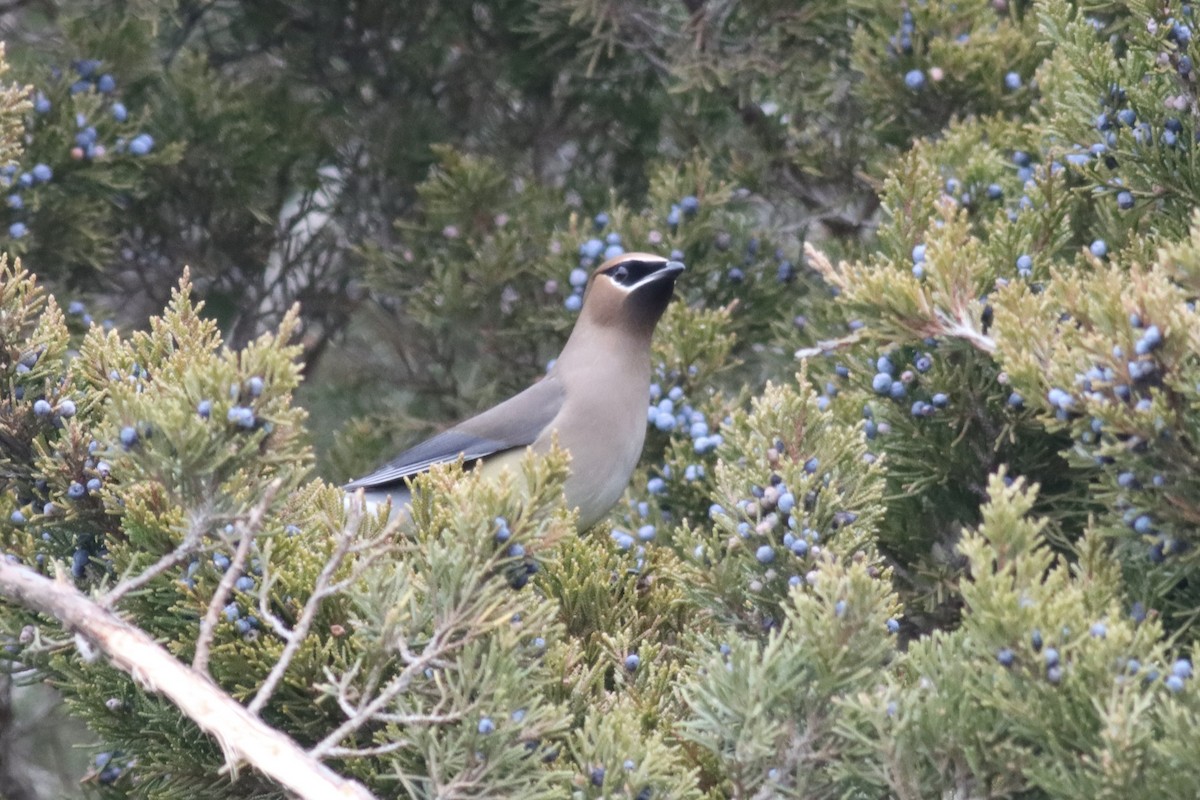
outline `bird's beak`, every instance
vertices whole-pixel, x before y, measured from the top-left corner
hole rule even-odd
[[[673,281],[685,270],[685,266],[682,262],[676,261],[666,261],[658,269],[644,277],[636,286],[641,286],[669,279]]]

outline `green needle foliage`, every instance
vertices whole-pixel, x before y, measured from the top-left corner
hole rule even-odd
[[[8,52],[18,84],[0,92],[0,557],[92,595],[332,769],[385,798],[1194,798],[1199,796],[1200,514],[1200,177],[1195,9],[1188,2],[1081,4],[1064,0],[618,5],[600,0],[544,0],[468,6],[402,2],[98,6],[74,0],[14,25]],[[611,253],[669,253],[688,265],[655,336],[644,457],[611,517],[580,536],[560,497],[567,456],[527,457],[512,476],[488,483],[460,464],[437,468],[416,483],[409,520],[397,527],[347,501],[338,486],[426,434],[507,397],[542,376],[575,322],[583,280]],[[106,798],[276,798],[286,794],[250,764],[227,772],[222,746],[165,699],[106,663],[61,622],[0,601],[0,660],[22,682],[50,682],[96,738],[85,791]]]

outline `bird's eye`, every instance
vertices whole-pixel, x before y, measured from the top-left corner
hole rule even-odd
[[[629,275],[628,269],[624,266],[618,266],[612,273],[612,278],[618,282],[623,282]]]

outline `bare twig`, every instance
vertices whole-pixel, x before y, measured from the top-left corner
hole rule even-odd
[[[460,712],[446,714],[400,714],[378,713],[373,716],[376,721],[408,726],[413,725],[446,725],[461,722],[467,714]]]
[[[342,740],[374,718],[383,708],[402,692],[407,690],[414,678],[428,667],[432,666],[445,654],[444,650],[463,646],[466,637],[450,645],[443,642],[443,638],[452,626],[443,626],[435,631],[420,655],[413,654],[402,646],[401,653],[406,665],[400,674],[391,679],[375,697],[355,709],[353,714],[336,729],[310,749],[309,753],[314,758],[326,757]]]
[[[292,739],[266,724],[228,696],[206,676],[181,663],[143,631],[127,623],[81,594],[65,580],[51,580],[21,565],[0,558],[0,594],[29,609],[55,617],[69,629],[93,643],[118,668],[130,674],[146,690],[163,694],[197,725],[216,739],[230,764],[245,762],[304,800],[326,800],[332,798],[353,798],[367,800],[373,797],[361,784],[341,777],[304,752]]]
[[[390,754],[411,746],[412,742],[405,739],[399,739],[369,748],[345,748],[337,747],[329,749],[327,753],[327,757],[344,759],[370,757]]]
[[[813,358],[824,355],[853,346],[860,340],[861,336],[858,332],[855,332],[839,338],[818,341],[813,347],[801,348],[795,351],[794,357],[798,360]]]
[[[952,319],[939,311],[938,317],[944,333],[949,336],[963,339],[978,349],[990,355],[995,353],[996,347],[995,339],[981,332],[968,322],[964,322],[961,315],[956,319]]]
[[[232,562],[225,572],[211,600],[201,623],[192,664],[193,669],[206,673],[212,643],[219,617],[226,605],[236,580],[241,574],[249,552],[253,536],[243,532]]]
[[[291,630],[270,608],[270,593],[276,577],[270,566],[273,542],[269,539],[262,551],[262,571],[258,601],[258,607],[260,622],[265,623],[280,639],[287,640],[291,637]]]
[[[283,651],[248,707],[251,712],[257,714],[267,703],[308,634],[323,599],[341,591],[345,584],[359,575],[374,559],[369,557],[361,559],[352,567],[350,579],[333,583],[333,578],[344,562],[347,555],[354,550],[355,540],[362,523],[364,506],[360,503],[352,503],[346,522],[337,538],[334,550],[322,569],[294,627],[289,630],[269,609],[268,601],[271,582],[264,560],[264,573],[259,598],[259,611],[286,643]],[[379,536],[373,538],[368,544],[377,546],[385,537],[390,538],[392,526],[388,525]]]
[[[123,580],[106,593],[96,598],[96,602],[103,607],[111,609],[126,595],[141,588],[166,571],[188,560],[199,548],[210,521],[206,513],[196,513],[183,539],[177,547],[154,564],[137,574]]]
[[[340,746],[342,741],[368,723],[388,720],[421,724],[436,724],[459,720],[461,716],[444,715],[440,706],[425,714],[407,716],[383,711],[399,696],[409,689],[413,681],[427,669],[448,667],[452,654],[475,640],[490,619],[496,615],[496,600],[480,600],[484,595],[479,586],[464,587],[460,602],[444,614],[418,653],[411,649],[403,635],[395,635],[393,646],[403,669],[379,685],[385,674],[379,663],[372,666],[358,685],[354,685],[362,672],[363,663],[359,662],[338,677],[327,670],[335,699],[347,719],[308,751],[315,758],[328,757],[334,753],[351,754],[368,751]],[[403,520],[395,520],[392,525],[399,525]]]
[[[267,486],[260,501],[254,507],[245,523],[239,522],[236,527],[240,539],[232,562],[223,575],[202,619],[192,666],[197,671],[206,672],[212,642],[221,612],[225,607],[237,580],[241,575],[255,537],[262,527],[262,521],[282,482],[277,479]]]

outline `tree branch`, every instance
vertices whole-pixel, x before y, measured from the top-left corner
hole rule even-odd
[[[329,798],[351,798],[367,800],[374,796],[358,782],[343,778],[308,755],[290,738],[263,722],[223,692],[208,677],[184,665],[142,631],[97,605],[64,580],[52,580],[25,567],[0,558],[0,594],[27,608],[55,617],[67,628],[94,644],[116,667],[129,674],[148,691],[162,694],[202,729],[217,740],[231,766],[243,761],[305,800],[325,800]]]
[[[855,332],[839,338],[818,341],[815,346],[797,349],[794,354],[795,360],[800,360],[827,355],[840,350],[846,349],[856,344],[861,338],[859,332]]]
[[[232,593],[235,583],[241,575],[255,537],[262,527],[262,521],[281,485],[281,481],[277,478],[266,489],[260,502],[252,509],[246,522],[237,524],[238,545],[232,562],[224,574],[210,602],[201,624],[192,666],[197,671],[206,672],[212,641],[220,615]]]
[[[264,559],[262,581],[259,596],[259,611],[263,618],[269,620],[274,631],[286,641],[285,648],[248,707],[251,713],[258,714],[269,700],[307,636],[323,600],[341,590],[345,581],[334,583],[333,578],[344,562],[348,554],[355,551],[355,541],[363,519],[363,503],[351,504],[349,515],[336,541],[335,548],[319,574],[311,593],[294,627],[289,630],[269,609],[269,599],[272,577],[268,570],[269,559]],[[374,547],[376,552],[357,561],[351,569],[352,578],[359,576],[379,553],[379,546],[391,538],[399,521],[393,521],[377,536],[366,543],[367,547]]]
[[[208,663],[212,642],[221,612],[231,594],[236,580],[241,576],[254,536],[248,531],[243,531],[233,561],[225,572],[211,600],[201,623],[192,664],[193,669],[204,673],[208,672]]]
[[[354,692],[357,703],[350,702],[348,698],[350,685],[358,674],[358,664],[338,679],[331,675],[332,693],[348,719],[308,751],[315,758],[330,757],[334,751],[350,752],[356,749],[342,747],[340,742],[370,722],[379,721],[384,709],[397,697],[408,689],[415,678],[427,668],[443,668],[448,666],[447,656],[465,647],[483,632],[476,626],[486,624],[494,606],[480,603],[481,586],[464,587],[463,600],[442,618],[419,653],[413,652],[402,636],[393,646],[405,668],[386,682],[375,696],[371,696],[377,675],[368,678],[369,689]],[[431,723],[462,718],[446,716],[439,720],[436,714],[410,717],[412,721]]]
[[[206,514],[198,513],[192,520],[187,531],[179,545],[175,549],[141,572],[122,580],[108,592],[98,597],[96,601],[104,608],[112,609],[125,595],[141,588],[165,572],[189,559],[199,548],[210,521]]]
[[[378,695],[366,701],[340,726],[311,748],[310,753],[315,758],[327,756],[338,746],[341,741],[370,721],[397,696],[408,688],[414,678],[426,668],[435,665],[448,651],[462,646],[466,642],[460,641],[452,645],[444,642],[443,637],[447,630],[454,630],[452,625],[436,629],[420,655],[412,654],[402,643],[399,648],[401,656],[406,665],[403,671],[388,682]]]
[[[958,314],[956,319],[939,311],[938,320],[942,327],[942,332],[948,336],[963,339],[981,351],[990,355],[995,355],[996,345],[995,339],[981,332],[967,319],[965,314]]]

